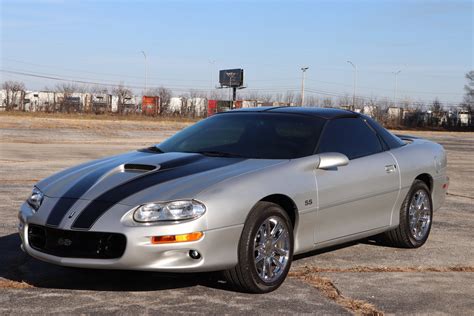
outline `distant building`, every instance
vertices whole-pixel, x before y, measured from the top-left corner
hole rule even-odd
[[[461,110],[457,112],[458,124],[458,125],[462,127],[466,127],[471,125],[471,113],[466,110]]]
[[[368,116],[372,118],[374,118],[377,110],[377,106],[371,105],[365,105],[362,110],[362,114],[363,113]]]
[[[403,110],[402,108],[396,107],[389,107],[387,112],[388,118],[393,120],[394,119],[401,119],[404,111]]]
[[[256,100],[243,100],[242,103],[242,108],[252,108],[257,107],[258,103]]]

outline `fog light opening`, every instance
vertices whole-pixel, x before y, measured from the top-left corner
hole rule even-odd
[[[201,258],[201,254],[196,250],[190,250],[189,252],[189,256],[193,259],[197,260]]]

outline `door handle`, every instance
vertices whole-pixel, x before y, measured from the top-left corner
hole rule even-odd
[[[391,173],[395,172],[396,168],[396,165],[392,164],[391,165],[387,165],[385,166],[385,170],[387,173]]]

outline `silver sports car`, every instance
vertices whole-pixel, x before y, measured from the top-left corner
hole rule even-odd
[[[446,174],[447,158],[442,146],[423,139],[395,136],[368,117],[349,111],[334,109],[283,107],[273,107],[231,111],[217,114],[183,130],[159,145],[86,163],[58,173],[36,184],[31,195],[21,207],[19,214],[22,249],[35,258],[64,266],[106,269],[124,269],[177,272],[224,271],[229,281],[242,291],[259,293],[273,291],[284,281],[290,267],[293,255],[382,233],[391,244],[401,247],[416,248],[424,244],[430,232],[433,213],[444,202],[449,180]]]

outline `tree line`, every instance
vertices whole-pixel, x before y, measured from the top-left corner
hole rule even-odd
[[[405,126],[419,127],[424,126],[440,126],[449,127],[459,125],[459,117],[455,117],[460,108],[463,113],[467,113],[470,119],[474,105],[474,69],[465,75],[467,82],[464,87],[465,93],[463,100],[456,109],[448,107],[440,102],[437,98],[430,102],[404,100],[397,102],[386,98],[368,97],[358,97],[354,99],[349,95],[332,96],[307,95],[304,106],[327,107],[339,107],[364,112],[390,127]],[[84,107],[78,108],[73,96],[79,94],[102,95],[115,96],[118,114],[136,113],[140,110],[141,100],[137,99],[133,103],[129,101],[135,97],[132,90],[122,83],[114,87],[106,86],[88,86],[71,83],[61,83],[52,88],[46,87],[42,90],[56,93],[60,96],[39,109],[46,112],[79,112],[84,111]],[[211,91],[204,91],[196,89],[191,89],[187,92],[174,95],[172,90],[165,87],[155,87],[147,90],[145,94],[149,96],[159,96],[161,105],[157,114],[162,115],[170,114],[170,101],[173,96],[177,96],[183,100],[179,114],[183,116],[195,116],[194,101],[199,98],[221,100],[229,100],[230,96],[229,92],[224,89]],[[248,89],[239,91],[239,100],[252,100],[254,105],[301,105],[301,94],[292,90],[282,93],[262,93],[261,91]],[[5,81],[1,86],[4,92],[2,107],[7,111],[26,111],[26,106],[25,98],[26,90],[24,83],[16,81]],[[97,102],[91,100],[90,112],[112,112],[111,102]],[[397,113],[389,108],[400,108],[403,112]],[[100,109],[94,105],[100,105]]]

